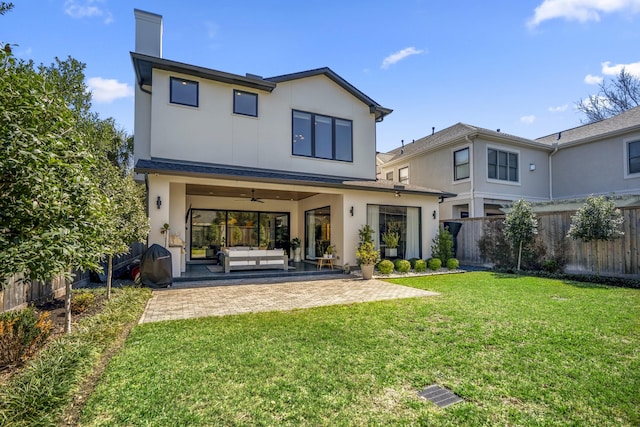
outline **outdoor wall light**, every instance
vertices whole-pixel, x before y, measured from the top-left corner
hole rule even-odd
[[[401,197],[401,195],[399,191],[396,191],[395,193],[395,197]]]
[[[434,220],[436,219],[437,215],[437,213],[435,209],[432,214]]]
[[[162,197],[158,196],[156,201],[157,209],[160,209],[162,204],[161,198]]]
[[[536,169],[536,165],[534,163],[530,163],[529,168],[530,171],[535,171]]]
[[[354,208],[355,207],[351,206],[350,210],[350,214],[353,218],[354,214]]]

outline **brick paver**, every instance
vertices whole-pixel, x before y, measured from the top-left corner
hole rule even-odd
[[[143,323],[211,316],[220,316],[252,312],[279,311],[322,306],[404,298],[435,296],[437,293],[389,283],[378,280],[365,280],[349,277],[319,279],[280,283],[273,281],[263,281],[259,283],[245,280],[227,282],[224,286],[212,286],[212,282],[191,283],[189,287],[154,290],[139,323]]]

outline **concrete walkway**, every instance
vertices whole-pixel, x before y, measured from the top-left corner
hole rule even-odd
[[[211,316],[220,316],[254,312],[283,311],[304,308],[382,300],[434,296],[438,293],[398,285],[373,279],[367,281],[350,276],[338,276],[332,275],[322,279],[315,277],[311,280],[304,277],[283,283],[281,278],[257,280],[229,280],[222,287],[219,283],[205,282],[192,282],[167,289],[154,290],[139,323],[143,323]]]

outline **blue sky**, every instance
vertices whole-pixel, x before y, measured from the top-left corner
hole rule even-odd
[[[14,0],[14,10],[0,17],[0,41],[13,43],[16,56],[47,64],[70,55],[86,64],[87,83],[92,90],[94,110],[104,118],[111,117],[128,132],[133,134],[133,97],[134,75],[129,54],[134,48],[134,7],[164,16],[163,57],[170,59],[243,75],[248,72],[268,77],[327,66],[382,105],[395,110],[377,127],[378,151],[386,151],[419,138],[459,121],[532,139],[580,125],[583,116],[575,110],[575,102],[599,91],[597,83],[615,76],[622,66],[640,78],[640,0],[470,0],[448,1],[425,0],[365,1],[326,0],[322,2],[288,1],[194,1],[38,0]]]

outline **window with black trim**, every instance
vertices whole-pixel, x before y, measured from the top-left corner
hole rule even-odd
[[[352,162],[353,158],[352,129],[352,121],[344,119],[301,111],[293,110],[292,115],[292,151],[293,155]]]
[[[400,168],[398,172],[399,176],[399,182],[402,183],[409,183],[409,168],[408,166],[406,167]]]
[[[233,109],[233,113],[244,115],[256,117],[258,116],[258,95],[254,93],[246,92],[238,90],[234,90]]]
[[[469,178],[470,174],[469,161],[469,147],[463,149],[455,151],[454,154],[454,180],[458,180],[465,179]]]
[[[628,143],[627,149],[628,155],[628,173],[631,174],[640,173],[640,141],[634,141]]]
[[[199,96],[198,93],[198,82],[174,77],[170,77],[170,102],[176,104],[198,107]]]
[[[390,171],[386,173],[386,180],[388,180],[392,181],[393,179],[393,171]]]
[[[490,148],[488,150],[488,178],[512,182],[519,182],[518,171],[518,153],[509,152]]]

